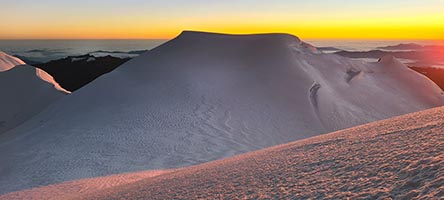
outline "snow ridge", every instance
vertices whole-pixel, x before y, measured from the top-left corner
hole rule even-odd
[[[0,91],[1,95],[0,102],[0,134],[1,134],[19,125],[38,113],[55,100],[63,96],[63,92],[67,93],[64,89],[60,87],[50,75],[39,69],[27,65],[19,59],[1,52],[0,53]],[[55,88],[59,90],[58,92]]]
[[[22,65],[26,64],[26,63],[19,59],[15,57],[9,55],[1,51],[0,52],[0,72],[3,72],[9,70],[18,65]]]

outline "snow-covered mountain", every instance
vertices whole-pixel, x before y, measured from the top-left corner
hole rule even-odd
[[[99,78],[75,93],[64,98],[21,126],[7,133],[8,138],[0,136],[0,173],[0,193],[76,179],[139,170],[171,168],[201,163],[308,137],[369,122],[437,106],[444,105],[443,91],[427,78],[409,69],[392,57],[385,57],[380,62],[368,63],[330,54],[322,54],[317,49],[294,36],[285,34],[228,35],[194,32],[184,32],[178,37],[126,63],[114,71]]]
[[[57,99],[63,96],[62,92],[63,90],[54,80],[50,75],[43,71],[27,65],[19,59],[4,53],[0,51],[0,91],[1,95],[0,100],[0,134],[22,123],[42,110]]]

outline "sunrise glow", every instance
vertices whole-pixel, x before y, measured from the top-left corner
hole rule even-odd
[[[150,39],[157,38],[166,39],[174,37],[183,30],[199,30],[230,33],[282,32],[291,33],[303,38],[324,39],[444,39],[444,1],[438,0],[398,0],[390,1],[374,0],[356,1],[342,0],[320,1],[255,1],[249,0],[240,2],[232,0],[221,2],[206,2],[195,0],[185,2],[177,0],[164,1],[160,2],[136,0],[124,1],[114,0],[110,1],[98,0],[89,1],[83,0],[70,2],[50,0],[37,1],[23,0],[6,0],[2,5],[1,19],[8,19],[3,22],[4,30],[0,30],[0,39]]]

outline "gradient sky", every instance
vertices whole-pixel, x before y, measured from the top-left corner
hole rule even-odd
[[[2,22],[0,29],[0,39],[110,39],[171,38],[177,35],[183,30],[196,30],[233,33],[285,32],[294,34],[305,39],[444,39],[444,0],[295,0],[225,0],[221,1],[199,0],[161,0],[157,1],[143,0],[74,0],[70,1],[60,0],[1,0],[0,15]]]

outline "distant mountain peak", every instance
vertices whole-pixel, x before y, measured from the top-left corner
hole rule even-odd
[[[381,47],[377,47],[380,49],[389,50],[415,50],[424,48],[424,46],[414,43],[400,43],[402,44],[387,46]]]

